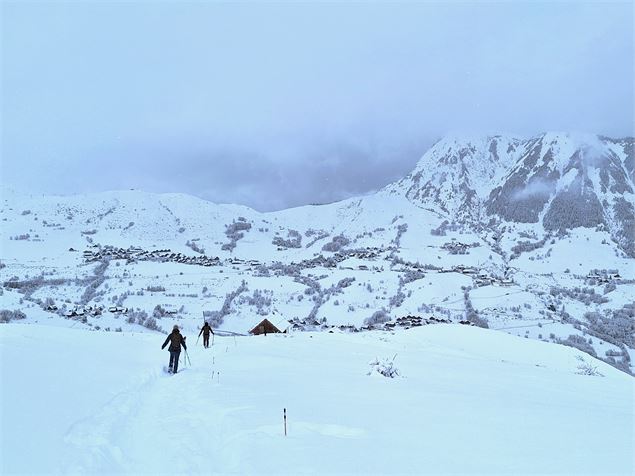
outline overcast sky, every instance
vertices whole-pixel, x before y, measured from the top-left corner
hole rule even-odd
[[[2,184],[23,190],[63,194],[131,188],[160,192],[185,192],[218,202],[242,203],[262,211],[330,201],[375,190],[409,172],[429,145],[448,132],[535,134],[547,130],[571,130],[619,136],[633,135],[634,73],[633,2],[578,2],[486,3],[473,0],[465,3],[306,2],[302,3],[122,2],[2,2]]]

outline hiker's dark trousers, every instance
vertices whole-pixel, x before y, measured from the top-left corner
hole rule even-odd
[[[204,332],[203,337],[203,343],[205,348],[208,348],[209,346],[209,334],[205,334]]]
[[[170,351],[170,360],[169,367],[172,371],[173,373],[177,373],[179,360],[180,352],[181,351]]]

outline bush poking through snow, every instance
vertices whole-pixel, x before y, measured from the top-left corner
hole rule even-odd
[[[381,324],[390,321],[390,317],[387,312],[383,309],[373,312],[373,315],[365,320],[364,323],[369,326]]]
[[[322,251],[337,252],[350,244],[350,239],[349,239],[343,235],[338,235],[333,237],[331,241],[322,247]]]
[[[593,376],[597,376],[604,377],[604,375],[597,370],[597,367],[588,362],[581,356],[576,356],[576,359],[581,362],[577,367],[578,370],[576,374]]]
[[[371,367],[367,375],[372,375],[377,372],[378,374],[388,378],[394,378],[399,376],[399,370],[395,366],[394,361],[397,355],[396,353],[392,359],[386,358],[380,360],[376,358],[369,363],[370,367]]]
[[[18,320],[25,319],[26,315],[21,311],[17,310],[12,310],[14,311],[3,309],[5,310],[0,310],[0,323],[7,323],[13,320]]]

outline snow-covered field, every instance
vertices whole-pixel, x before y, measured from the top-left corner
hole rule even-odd
[[[7,324],[0,326],[1,375],[1,474],[70,473],[200,474],[227,473],[256,474],[600,474],[633,474],[634,422],[634,378],[575,349],[467,326],[435,325],[393,332],[339,333],[299,333],[244,337],[216,337],[210,350],[195,345],[196,334],[188,333],[190,364],[174,377],[162,372],[169,353],[160,349],[164,337],[157,333],[108,333],[39,325]],[[374,359],[393,361],[400,375],[393,379],[369,372]],[[603,375],[582,375],[584,361]],[[283,409],[287,410],[288,437],[284,435]]]

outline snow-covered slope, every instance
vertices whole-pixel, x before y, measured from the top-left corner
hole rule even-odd
[[[547,231],[569,230],[579,227],[605,227],[619,246],[631,256],[635,258],[635,200],[633,176],[633,138],[615,139],[588,134],[546,133],[529,139],[522,139],[502,136],[482,137],[449,136],[436,143],[421,159],[413,172],[403,179],[386,187],[386,191],[406,197],[415,204],[439,211],[452,221],[482,226],[492,217],[515,223],[541,223]]]
[[[3,188],[0,216],[2,225],[0,271],[2,310],[25,313],[26,322],[53,323],[100,330],[169,329],[175,322],[193,331],[204,317],[226,331],[245,333],[265,317],[283,329],[382,328],[411,327],[409,316],[469,322],[537,339],[576,346],[629,372],[635,339],[633,326],[635,269],[629,248],[633,230],[633,140],[551,133],[528,139],[504,137],[447,137],[428,150],[411,175],[376,193],[326,205],[302,207],[264,214],[243,206],[215,204],[182,194],[155,194],[133,191],[71,196],[30,196]]]
[[[479,222],[484,218],[482,214],[482,205],[491,192],[492,183],[498,183],[504,175],[517,161],[524,149],[521,139],[500,136],[488,137],[468,137],[452,135],[442,139],[424,154],[413,171],[408,176],[384,189],[390,193],[403,195],[414,203],[436,208],[457,221]]]
[[[574,349],[464,326],[431,326],[394,334],[306,333],[249,337],[217,337],[210,350],[194,346],[195,334],[188,334],[190,366],[182,364],[180,373],[172,377],[161,372],[169,354],[159,348],[165,337],[157,334],[83,332],[79,330],[9,324],[0,327],[2,420],[0,472],[38,474],[290,474],[633,474],[633,378]],[[371,361],[393,363],[400,375],[389,379],[372,370]],[[287,437],[284,433],[283,408],[287,414]]]

